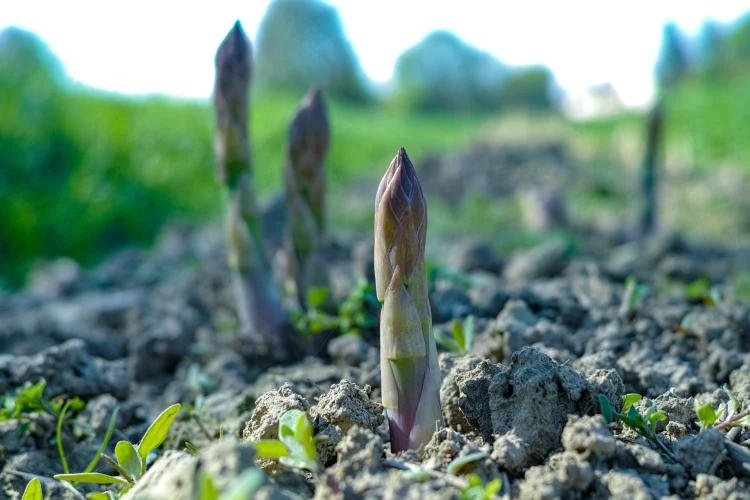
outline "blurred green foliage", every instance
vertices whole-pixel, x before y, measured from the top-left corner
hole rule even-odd
[[[66,255],[84,264],[93,264],[108,252],[127,244],[148,244],[167,220],[177,218],[204,220],[217,216],[221,210],[220,189],[214,178],[212,142],[213,114],[207,101],[178,101],[159,97],[135,99],[73,87],[43,43],[37,37],[19,30],[3,31],[0,57],[0,281],[19,286],[34,260]],[[415,159],[430,152],[468,142],[484,121],[481,117],[421,116],[378,107],[368,109],[337,101],[331,102],[332,145],[327,164],[332,200],[356,178],[377,180],[401,144],[408,147]],[[303,92],[296,94],[266,94],[251,99],[251,131],[254,147],[254,176],[262,196],[280,190],[284,148],[289,123]],[[24,46],[22,58],[9,48],[9,37],[15,46]]]
[[[475,112],[490,112],[516,108],[549,110],[553,106],[550,97],[553,81],[551,72],[544,67],[512,68],[502,63],[490,54],[468,44],[451,32],[437,31],[429,34],[422,41],[405,51],[397,61],[395,71],[396,94],[394,98],[399,104],[410,109],[428,111]]]
[[[349,42],[345,37],[342,22],[335,8],[319,0],[274,0],[267,9],[259,28],[256,50],[255,78],[259,88],[280,91],[303,92],[314,86],[324,89],[329,95],[358,102],[365,101],[371,97],[364,74]]]

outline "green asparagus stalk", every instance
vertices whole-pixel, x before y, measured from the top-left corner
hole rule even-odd
[[[226,223],[229,265],[231,269],[238,313],[243,331],[258,341],[272,345],[281,345],[285,339],[287,321],[269,263],[265,256],[261,237],[259,213],[251,175],[251,149],[248,126],[248,96],[252,70],[252,59],[250,42],[238,21],[219,46],[215,59],[216,75],[214,90],[214,102],[216,125],[214,146],[218,178],[225,188],[225,193],[228,199],[228,215]]]
[[[302,103],[291,123],[286,154],[285,183],[285,192],[288,216],[286,250],[289,272],[295,283],[298,298],[301,306],[307,309],[307,292],[310,287],[327,287],[327,275],[321,254],[325,232],[325,178],[324,161],[330,142],[330,132],[325,101],[320,90],[312,90]]]
[[[402,147],[389,167],[379,186],[375,201],[374,260],[377,297],[383,304],[380,329],[381,357],[381,384],[382,400],[390,426],[391,448],[393,452],[419,448],[429,442],[437,426],[443,425],[439,394],[441,381],[435,341],[433,334],[425,268],[425,247],[427,224],[427,207],[415,170],[405,151]]]

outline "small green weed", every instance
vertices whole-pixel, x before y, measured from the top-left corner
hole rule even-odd
[[[695,411],[698,419],[696,423],[704,430],[710,428],[714,428],[718,430],[725,430],[734,427],[750,427],[750,407],[742,409],[741,404],[730,390],[725,385],[723,389],[729,397],[729,404],[721,403],[717,408],[713,408],[709,402],[701,406],[696,400],[695,405]]]
[[[253,493],[257,491],[263,484],[265,479],[264,474],[258,469],[250,468],[234,479],[223,491],[219,491],[215,486],[211,477],[203,471],[199,472],[198,485],[198,500],[244,500],[252,498]]]
[[[56,474],[54,478],[62,481],[79,482],[98,484],[106,484],[123,485],[120,495],[127,492],[146,472],[148,455],[160,446],[166,437],[173,422],[181,409],[181,404],[175,404],[163,411],[148,428],[137,447],[127,441],[119,441],[115,447],[115,454],[116,460],[101,452],[100,456],[120,475],[114,476],[93,472]],[[88,498],[92,500],[110,500],[120,496],[110,490],[105,492],[89,494]]]
[[[303,313],[299,313],[293,318],[295,327],[298,332],[304,335],[312,333],[318,333],[325,330],[336,330],[343,334],[359,334],[362,330],[376,326],[378,321],[377,314],[380,304],[371,285],[364,278],[360,278],[353,286],[347,298],[339,305],[337,315],[327,314],[323,309],[329,295],[329,289],[320,287],[308,289],[307,296],[308,310]]]
[[[634,405],[643,398],[638,394],[627,394],[623,396],[622,412],[616,412],[607,397],[602,394],[598,395],[602,414],[608,423],[619,421],[626,425],[646,439],[655,447],[661,450],[663,457],[670,462],[676,462],[674,454],[659,440],[656,431],[658,423],[667,419],[665,414],[658,411],[654,405],[650,406],[642,416]]]
[[[22,500],[43,500],[43,493],[41,483],[38,478],[33,478],[27,485],[22,496]]]
[[[450,351],[461,354],[465,354],[470,352],[473,343],[474,335],[474,316],[468,316],[463,323],[457,320],[453,320],[452,324],[451,335],[449,335],[440,330],[434,331],[436,341]]]
[[[426,469],[415,464],[387,460],[386,465],[403,470],[403,477],[411,481],[422,482],[431,477],[439,479],[459,490],[459,499],[464,500],[493,500],[503,487],[503,481],[497,478],[485,484],[479,476],[473,473],[469,474],[466,479],[460,477],[461,473],[475,462],[488,456],[486,452],[476,452],[456,458],[447,465],[445,473]]]
[[[317,472],[316,447],[316,440],[313,435],[314,431],[305,413],[299,410],[288,410],[279,421],[279,439],[260,440],[251,443],[255,446],[258,458],[277,459],[281,463],[290,467]]]

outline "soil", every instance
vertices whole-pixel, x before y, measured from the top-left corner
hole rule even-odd
[[[590,254],[552,243],[511,255],[496,255],[487,243],[441,242],[454,273],[439,273],[430,295],[436,329],[450,330],[452,320],[475,316],[475,341],[469,354],[440,353],[443,381],[441,395],[445,423],[425,449],[393,456],[380,401],[377,329],[367,329],[359,335],[331,334],[325,345],[300,337],[298,359],[284,363],[237,334],[231,285],[219,228],[168,227],[153,252],[127,248],[90,272],[65,259],[39,269],[23,292],[0,292],[0,393],[9,394],[25,384],[46,380],[45,397],[79,397],[87,403],[62,439],[71,471],[83,470],[96,452],[115,406],[120,408],[108,455],[121,438],[137,442],[153,418],[171,403],[183,403],[183,410],[146,475],[124,499],[196,499],[196,477],[207,469],[221,488],[251,466],[264,470],[263,483],[252,499],[462,498],[445,471],[452,459],[480,451],[484,455],[459,470],[462,475],[474,472],[484,481],[503,479],[499,497],[528,499],[583,498],[661,498],[750,499],[750,432],[701,431],[695,420],[694,404],[726,402],[725,384],[743,405],[750,406],[750,308],[736,297],[729,280],[748,263],[748,252],[719,247],[700,247],[668,234]],[[55,444],[55,420],[42,412],[0,422],[0,499],[17,498],[32,475],[41,477],[47,498],[78,498],[51,477],[63,471]],[[257,458],[247,441],[276,438],[280,416],[290,408],[306,412],[321,440],[317,449],[322,471],[315,475]],[[669,418],[657,427],[659,441],[676,459],[666,460],[662,450],[620,424],[606,424],[597,397],[604,393],[616,408],[625,393],[644,395],[637,407],[643,411],[652,403]],[[341,302],[358,276],[369,273],[367,245],[340,240],[337,244],[333,300]],[[631,275],[650,286],[650,292],[632,308],[624,280]],[[683,286],[705,276],[719,295],[686,297]],[[436,474],[414,480],[392,466],[393,461],[417,463]],[[186,441],[200,450],[196,456],[185,451]],[[103,461],[96,470],[115,474]],[[95,487],[78,485],[80,492],[96,491]]]

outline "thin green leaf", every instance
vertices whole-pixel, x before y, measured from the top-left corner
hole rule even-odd
[[[63,470],[65,474],[69,474],[70,472],[64,451],[62,441],[62,426],[65,415],[72,401],[68,400],[64,404],[58,416],[56,426],[56,441],[58,453],[61,461]]]
[[[59,474],[52,477],[60,481],[79,482],[98,484],[127,484],[126,480],[120,477],[106,475],[101,473],[90,473]]]
[[[718,416],[711,404],[707,403],[703,405],[699,405],[696,400],[695,409],[696,415],[699,421],[702,428],[707,428],[714,424],[718,418]]]
[[[198,455],[199,451],[192,443],[186,441],[185,443],[185,447],[188,452],[194,455]],[[220,435],[220,439],[221,441],[221,437]]]
[[[43,500],[43,493],[41,483],[39,479],[35,477],[28,483],[23,493],[22,500]]]
[[[434,330],[433,334],[437,343],[443,346],[451,352],[460,352],[460,346],[456,342],[456,341],[453,337],[449,336],[444,332],[440,330]]]
[[[198,498],[201,500],[219,500],[219,494],[210,475],[205,470],[201,469],[198,476]]]
[[[287,467],[304,470],[312,470],[316,467],[314,463],[306,459],[288,456],[286,457],[280,457],[279,462]]]
[[[328,298],[329,294],[329,289],[325,287],[313,287],[308,290],[306,295],[308,306],[312,308],[319,308],[323,306]]]
[[[461,350],[465,350],[466,341],[464,335],[463,326],[459,320],[453,320],[452,325],[452,333],[454,341]]]
[[[598,397],[601,409],[602,414],[608,424],[613,422],[615,418],[614,411],[607,397],[603,394],[599,394]]]
[[[490,500],[494,498],[499,493],[503,486],[503,482],[500,478],[496,478],[491,481],[485,486],[484,491],[484,500]]]
[[[729,398],[731,406],[732,412],[736,412],[735,413],[739,411],[741,406],[740,403],[735,396],[729,389],[726,384],[723,387],[723,389]]]
[[[107,491],[103,492],[95,492],[87,494],[86,498],[90,500],[116,500],[116,498],[111,491]]]
[[[473,344],[474,332],[474,316],[468,316],[465,321],[464,324],[465,350],[467,352],[471,350]]]
[[[642,399],[642,396],[639,394],[631,393],[623,396],[622,399],[623,404],[622,405],[622,413],[627,413],[632,405],[636,403]]]
[[[244,500],[252,498],[252,494],[256,492],[263,484],[265,480],[265,475],[259,469],[251,468],[242,473],[239,477],[232,481],[225,491],[219,497],[220,500]]]
[[[143,469],[142,460],[134,446],[130,442],[122,440],[118,442],[115,447],[115,455],[120,466],[136,482],[141,476],[141,472]]]
[[[280,439],[287,447],[292,457],[314,463],[316,458],[316,452],[314,438],[314,430],[307,417],[306,413],[299,410],[289,410],[281,418],[279,424],[279,435]]]
[[[131,484],[135,481],[116,461],[116,460],[103,453],[102,452],[102,457],[111,467],[115,469],[120,476],[128,483]]]
[[[656,428],[659,422],[668,420],[667,419],[667,417],[664,413],[660,412],[655,412],[649,417],[648,421],[651,428],[655,433],[656,429]]]
[[[429,478],[429,474],[426,470],[422,469],[416,470],[406,470],[401,473],[403,478],[410,481],[415,482],[423,482]]]
[[[446,473],[453,475],[458,475],[463,468],[467,465],[471,463],[475,462],[483,458],[487,457],[487,452],[475,452],[456,458],[449,463],[446,469]]]
[[[257,456],[260,458],[277,459],[291,454],[284,443],[278,440],[272,439],[267,440],[260,440],[252,443],[256,450]]]
[[[174,404],[166,409],[158,416],[147,430],[138,446],[138,452],[142,460],[142,469],[141,474],[145,474],[147,455],[159,447],[166,437],[173,422],[181,408],[181,404]]]
[[[119,404],[114,409],[109,421],[107,430],[104,438],[95,456],[88,465],[84,471],[85,474],[92,471],[96,466],[107,446],[110,440],[115,428],[117,416],[120,408]]]

